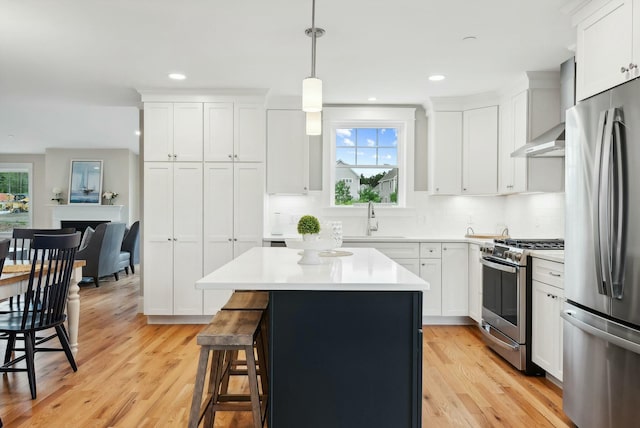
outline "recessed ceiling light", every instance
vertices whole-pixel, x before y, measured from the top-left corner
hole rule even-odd
[[[434,75],[429,76],[429,80],[432,81],[441,81],[445,79],[445,76],[443,75],[436,74]]]
[[[141,135],[141,131],[137,130],[133,133],[137,136],[140,136]]]
[[[369,102],[373,102],[377,100],[377,98],[375,97],[369,97],[368,100]]]
[[[477,37],[475,36],[467,36],[462,39],[464,41],[473,41],[477,40]]]
[[[179,73],[172,73],[168,75],[169,78],[175,80],[185,80],[186,78],[187,77],[183,74]]]
[[[8,134],[8,138],[14,138],[14,135],[12,134]]]

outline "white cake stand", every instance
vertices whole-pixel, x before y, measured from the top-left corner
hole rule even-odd
[[[321,239],[306,241],[299,239],[287,239],[285,241],[288,248],[304,250],[301,258],[297,263],[304,265],[318,265],[323,263],[320,257],[320,252],[330,250],[336,247],[336,242],[332,239]]]

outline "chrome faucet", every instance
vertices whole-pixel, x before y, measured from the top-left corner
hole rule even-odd
[[[373,203],[370,201],[368,202],[367,215],[367,225],[366,234],[367,236],[371,236],[371,232],[379,230],[378,229],[378,223],[375,214]],[[372,224],[372,219],[376,219],[374,224]]]
[[[505,236],[508,237],[509,235],[509,231],[508,227],[506,227],[502,230],[501,235],[501,236]]]

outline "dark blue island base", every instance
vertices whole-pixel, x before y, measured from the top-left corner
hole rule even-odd
[[[405,428],[421,428],[422,378],[422,293],[418,291],[398,291],[388,292],[366,291],[271,291],[269,315],[270,403],[269,428]]]

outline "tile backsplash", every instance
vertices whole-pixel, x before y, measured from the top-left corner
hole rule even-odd
[[[522,238],[555,238],[564,236],[564,193],[535,194],[504,196],[432,196],[425,192],[414,192],[413,206],[405,210],[377,209],[376,213],[379,229],[373,235],[386,236],[405,236],[454,238],[464,236],[468,226],[472,227],[475,233],[498,234],[507,226],[511,236]],[[326,209],[322,192],[312,192],[305,196],[281,195],[269,195],[266,202],[265,235],[275,232],[285,235],[295,235],[298,218],[305,214],[315,215],[321,219],[343,221],[343,235],[364,235],[366,227],[366,210],[360,207],[343,215],[338,209]]]

